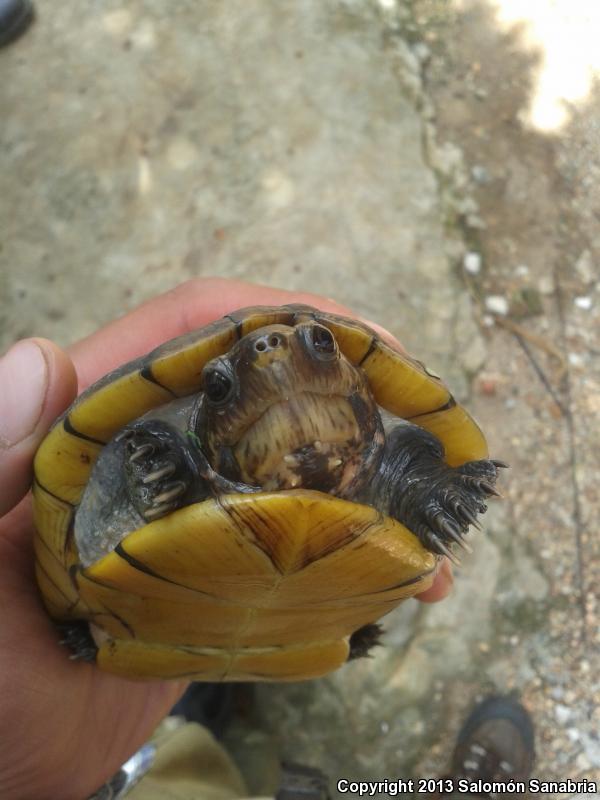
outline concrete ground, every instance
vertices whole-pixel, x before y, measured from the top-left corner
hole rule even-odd
[[[447,767],[455,735],[472,702],[490,692],[517,691],[534,716],[537,733],[537,776],[600,780],[600,631],[598,626],[600,391],[600,197],[598,193],[600,100],[593,80],[584,96],[564,107],[559,128],[543,133],[527,117],[544,52],[529,39],[525,22],[502,20],[492,2],[449,0],[307,0],[300,8],[270,0],[218,3],[101,0],[93,4],[37,2],[38,20],[26,37],[0,53],[2,188],[0,192],[0,334],[4,348],[23,335],[44,335],[66,345],[148,298],[196,275],[230,276],[330,295],[392,330],[416,356],[441,373],[483,425],[493,454],[513,466],[501,487],[506,499],[490,508],[472,557],[465,558],[450,599],[431,608],[409,601],[386,619],[385,648],[328,678],[307,684],[258,687],[256,707],[240,715],[227,740],[255,792],[273,790],[278,755],[319,766],[333,778],[377,779],[441,774]]]

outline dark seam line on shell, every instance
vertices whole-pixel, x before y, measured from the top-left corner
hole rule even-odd
[[[321,320],[317,311],[299,310],[301,311],[294,311],[291,317],[292,328],[300,324],[299,317],[308,317],[310,320],[321,323]]]
[[[155,385],[159,387],[170,394],[174,398],[178,397],[173,391],[166,386],[161,383],[155,378],[153,374],[151,365],[147,365],[141,369],[140,374],[142,378]]]
[[[216,671],[210,669],[206,670],[198,669],[197,670],[186,672],[170,674],[165,680],[173,680],[181,678],[188,678],[193,679],[198,676],[202,676],[202,680],[206,680],[206,674],[215,674],[215,680],[223,680],[228,673],[228,670],[220,670]]]
[[[71,513],[68,522],[65,534],[63,549],[62,554],[66,561],[66,557],[69,546],[73,543],[75,532],[75,513]]]
[[[209,645],[192,645],[180,644],[172,645],[173,648],[189,654],[206,655],[213,655],[213,653],[198,653],[197,650],[214,650],[236,656],[240,655],[245,656],[251,655],[258,656],[268,656],[274,654],[278,654],[283,651],[296,649],[301,651],[306,648],[302,645],[316,643],[312,641],[310,642],[293,644],[285,643],[270,645],[240,645],[232,647]]]
[[[58,564],[60,564],[63,569],[65,569],[65,565],[60,559],[50,546],[44,539],[41,535],[38,534],[37,539],[40,543],[41,542],[46,549],[48,551]]]
[[[340,543],[332,547],[325,548],[312,559],[295,572],[299,572],[303,569],[318,560],[322,560],[351,545],[359,539],[365,536],[373,526],[381,525],[385,515],[378,512],[376,519],[364,523],[359,530],[352,534],[347,535]],[[351,511],[340,520],[337,521],[339,525],[346,519],[353,516],[353,512]]]
[[[134,568],[141,572],[157,579],[209,598],[216,600],[225,605],[229,605],[237,607],[235,603],[226,600],[218,596],[190,586],[175,581],[155,572],[149,567],[138,560],[126,551],[119,543],[113,551]],[[96,584],[115,591],[123,591],[118,588],[105,583],[84,573],[85,578]]]
[[[271,554],[263,547],[261,542],[255,537],[254,541],[251,541],[246,534],[246,532],[235,515],[235,510],[229,508],[221,502],[221,498],[217,495],[214,499],[217,506],[224,512],[243,540],[264,554],[271,564],[274,569],[279,575],[284,575],[283,574],[275,562]]]
[[[380,525],[383,519],[383,515],[379,513],[376,519],[363,524],[359,530],[352,534],[347,535],[342,541],[337,543],[333,546],[327,547],[316,553],[314,557],[304,563],[297,569],[292,572],[283,572],[274,560],[270,553],[261,546],[260,539],[249,543],[265,554],[278,573],[284,577],[298,573],[315,562],[323,559],[350,545],[363,536],[375,525]],[[243,530],[233,515],[223,506],[221,506],[228,515],[246,541],[249,541],[245,535]],[[338,524],[342,524],[344,520],[353,516],[353,512],[349,512],[342,519],[338,520]],[[260,517],[254,509],[254,515]]]
[[[365,597],[374,596],[390,591],[408,586],[417,583],[435,571],[436,567],[434,566],[429,570],[425,572],[421,573],[417,576],[408,580],[378,591],[377,592],[373,592],[363,595]]]
[[[41,489],[53,498],[58,501],[67,505],[72,509],[76,508],[74,504],[65,499],[60,497],[49,490],[45,485],[41,483],[39,479],[36,475],[33,482],[35,486],[35,483]]]
[[[201,669],[188,672],[169,674],[169,680],[172,680],[182,678],[193,678],[196,676],[201,675],[205,679],[206,674],[212,674],[214,671],[221,680],[225,677],[231,674],[231,669],[228,668],[224,670],[203,670]],[[243,671],[243,674],[254,679],[269,680],[273,681],[277,677],[272,673],[263,673],[254,671],[250,672]],[[299,674],[297,678],[289,678],[286,673],[285,680],[302,680]],[[243,679],[237,678],[238,681]]]
[[[85,434],[81,432],[74,428],[72,423],[70,419],[68,414],[63,421],[63,426],[65,431],[81,439],[97,444],[104,446],[106,445],[106,442],[95,438]]]
[[[299,569],[295,570],[293,574],[300,571],[316,561],[321,560],[351,545],[358,539],[364,536],[370,528],[379,523],[379,519],[365,523],[358,531],[344,535],[344,538],[329,547],[325,546],[311,558],[304,563]],[[337,524],[341,526],[344,520],[353,516],[352,511],[344,517],[337,520]]]
[[[130,625],[112,609],[108,607],[105,603],[100,603],[107,613],[115,618],[131,635],[133,639],[137,638],[134,630],[131,625]],[[103,614],[100,612],[92,612],[92,616],[100,616]]]
[[[197,670],[195,671],[182,673],[170,674],[168,679],[191,678],[198,675],[202,675],[204,680],[205,680],[204,676],[208,673],[212,673],[212,670]],[[273,673],[263,673],[254,671],[250,672],[244,671],[242,675],[251,677],[252,679],[267,680],[273,681],[277,679]],[[285,680],[295,681],[295,680],[299,681],[303,679],[299,673],[296,678],[292,676],[291,678],[284,672]],[[227,668],[223,673],[220,669],[219,674],[222,681],[224,677],[231,675],[231,669]],[[246,678],[238,678],[237,681],[246,680]]]
[[[79,594],[79,586],[77,578],[79,572],[82,566],[78,563],[71,565],[68,569],[68,573],[73,586]]]
[[[418,418],[432,414],[440,413],[449,410],[457,405],[455,400],[451,394],[450,399],[442,406],[434,410],[420,413],[406,418],[408,422]]]
[[[378,340],[376,336],[374,335],[371,340],[368,350],[358,363],[358,366],[362,366],[363,364],[375,350],[377,346]]]
[[[139,570],[170,584],[191,592],[217,601],[225,606],[230,606],[237,609],[241,606],[235,603],[195,588],[171,580],[157,574],[151,573],[148,569]],[[124,590],[91,576],[85,572],[85,568],[81,568],[81,565],[75,565],[84,579],[100,587],[116,592],[123,592]],[[133,564],[134,568],[138,569],[137,565]],[[145,597],[147,595],[136,595]],[[129,561],[130,557],[124,560]]]
[[[67,611],[69,611],[77,604],[77,600],[73,601],[71,599],[61,588],[53,579],[42,564],[37,560],[36,565],[41,571],[58,592],[62,595],[69,604]]]
[[[167,578],[166,578],[155,572],[149,567],[130,554],[122,547],[121,542],[115,547],[114,552],[122,558],[133,567],[139,571],[159,579],[164,580],[170,583],[175,583]]]
[[[417,576],[408,580],[392,586],[377,591],[359,595],[351,595],[344,598],[340,608],[353,607],[355,603],[348,603],[345,601],[351,601],[360,600],[363,606],[364,600],[372,597],[375,598],[380,594],[389,592],[417,583],[434,572],[436,568],[434,567],[426,572],[421,573]],[[319,601],[313,604],[307,603],[304,604],[305,608],[309,609],[311,608],[318,609],[324,605],[323,601]],[[398,598],[390,598],[389,601],[378,599],[377,604],[383,602],[396,603]],[[338,608],[338,606],[333,606],[333,608]]]
[[[229,320],[234,324],[236,336],[238,341],[242,338],[243,324],[243,320],[238,320],[234,319],[231,315],[225,315],[225,319]]]

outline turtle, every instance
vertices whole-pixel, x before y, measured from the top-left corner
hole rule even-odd
[[[43,601],[76,656],[115,674],[141,680],[186,678],[203,681],[293,681],[319,677],[370,651],[380,632],[378,620],[405,599],[429,588],[444,556],[456,561],[456,546],[469,547],[464,538],[493,495],[501,461],[490,460],[482,431],[434,372],[388,343],[365,323],[301,304],[244,308],[200,329],[167,342],[145,356],[116,369],[83,392],[53,426],[35,456],[33,490],[36,574]]]

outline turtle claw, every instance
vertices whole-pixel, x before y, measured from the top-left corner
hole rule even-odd
[[[479,483],[480,489],[484,491],[489,495],[500,497],[502,496],[489,482],[485,481],[480,481]]]
[[[142,478],[142,483],[146,485],[156,482],[166,477],[170,477],[176,470],[176,465],[172,462],[167,462],[162,466]]]
[[[187,487],[183,481],[176,481],[175,483],[166,485],[163,492],[154,498],[153,505],[168,503],[173,500],[174,500],[185,492]]]
[[[164,516],[176,507],[174,504],[163,503],[165,504],[155,504],[150,508],[144,511],[143,514],[144,518],[148,521],[153,521],[160,518]]]
[[[439,537],[434,534],[430,534],[428,538],[430,545],[430,549],[439,554],[447,557],[451,562],[459,567],[461,563],[457,556],[453,553],[451,549],[445,545]]]
[[[446,545],[457,544],[471,553],[471,549],[464,541],[462,537],[471,525],[477,529],[482,530],[476,515],[487,512],[487,506],[484,500],[491,496],[502,497],[495,487],[499,467],[500,469],[508,466],[504,463],[484,459],[467,463],[458,468],[449,471],[434,501],[439,504],[435,516],[435,524],[430,526],[436,531],[436,538],[441,538]]]
[[[131,437],[129,437],[129,448],[132,453],[129,458],[129,463],[132,464],[146,456],[150,456],[154,450],[154,446],[150,444],[146,444],[136,447],[131,440]]]
[[[124,465],[127,483],[132,503],[143,518],[149,522],[159,519],[184,504],[190,489],[194,482],[193,472],[185,456],[183,444],[179,433],[164,423],[150,421],[141,424],[128,431],[126,448],[130,454]]]
[[[472,554],[472,548],[464,541],[463,537],[456,527],[455,527],[445,520],[441,521],[440,526],[444,533],[467,552]]]
[[[459,564],[454,548],[459,547],[468,552],[473,551],[464,538],[470,527],[482,530],[477,517],[488,509],[485,500],[491,496],[501,496],[495,487],[498,467],[493,461],[483,460],[467,463],[457,468],[450,468],[445,464],[441,464],[435,478],[435,488],[423,480],[420,496],[416,494],[412,496],[405,523],[418,536],[425,547],[436,554],[446,556],[455,564]],[[418,512],[419,504],[425,507],[424,511]]]
[[[481,531],[482,528],[474,513],[465,505],[460,503],[461,502],[456,502],[455,509],[457,513],[465,522],[465,527],[467,530],[469,525],[473,525],[477,530]]]

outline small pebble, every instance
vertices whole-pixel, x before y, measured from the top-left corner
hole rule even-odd
[[[102,18],[101,22],[106,32],[116,37],[123,36],[133,23],[133,15],[128,9],[124,8],[106,13]]]
[[[474,165],[471,170],[472,176],[475,182],[482,185],[488,183],[491,179],[490,173],[484,166],[480,165]]]
[[[491,295],[485,298],[485,307],[489,312],[503,316],[507,316],[509,309],[509,305],[507,299],[501,295]]]
[[[528,266],[524,264],[520,264],[515,267],[515,275],[519,277],[527,277],[529,274],[529,268]]]
[[[568,728],[566,731],[568,737],[572,742],[576,742],[580,740],[581,736],[580,732],[575,728]]]
[[[584,359],[582,355],[578,353],[570,352],[568,355],[568,360],[570,365],[576,367],[580,367],[584,365]]]
[[[496,394],[497,388],[498,383],[496,379],[492,377],[481,375],[478,381],[478,390],[481,395],[486,396],[492,396]]]
[[[576,760],[576,766],[582,771],[586,771],[590,769],[592,765],[586,754],[582,752],[577,755]]]
[[[570,720],[572,716],[572,712],[570,708],[562,704],[558,703],[554,709],[554,713],[557,721],[560,725],[564,725]]]
[[[465,254],[463,261],[463,265],[466,272],[472,275],[476,275],[480,273],[481,269],[482,261],[481,254],[472,251]]]
[[[429,47],[423,42],[419,42],[414,45],[413,50],[414,53],[421,63],[426,63],[430,59],[431,55],[431,51]]]
[[[584,282],[591,283],[595,277],[595,272],[593,260],[591,252],[589,250],[585,250],[580,256],[576,263],[575,268],[577,272]]]
[[[591,309],[592,305],[592,298],[589,296],[580,296],[575,298],[574,302],[575,306],[581,309],[586,310]]]
[[[382,734],[386,735],[389,731],[389,725],[387,722],[383,721],[380,723],[380,727]]]

